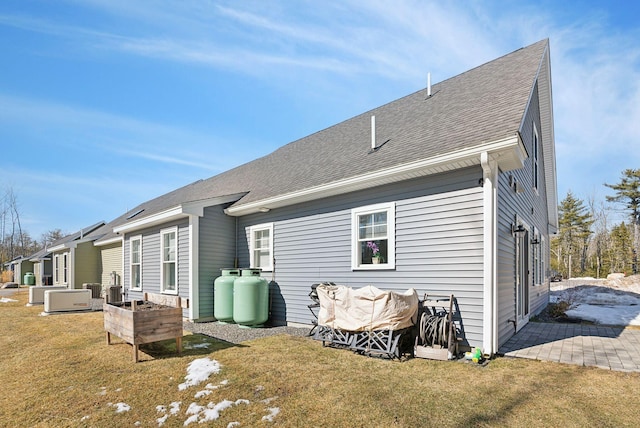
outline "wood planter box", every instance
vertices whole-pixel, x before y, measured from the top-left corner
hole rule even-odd
[[[182,350],[182,340],[183,332],[182,309],[185,303],[188,308],[188,299],[182,300],[176,296],[168,296],[145,293],[143,301],[136,301],[120,303],[104,303],[103,308],[107,344],[111,345],[111,333],[133,346],[133,361],[138,363],[138,355],[139,345],[170,339],[175,339],[179,355]]]

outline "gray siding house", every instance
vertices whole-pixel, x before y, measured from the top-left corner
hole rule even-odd
[[[197,321],[213,320],[213,281],[225,267],[258,267],[271,283],[271,318],[272,323],[311,324],[308,293],[313,282],[330,281],[354,287],[374,285],[382,289],[403,291],[413,286],[420,294],[453,294],[457,297],[458,324],[467,346],[479,346],[490,355],[548,303],[549,236],[557,229],[557,202],[549,42],[544,40],[284,146],[270,154],[206,180],[199,181],[145,203],[110,223],[112,230],[97,242],[122,239],[123,283],[130,298],[139,298],[146,291],[174,294],[191,299],[184,316]]]

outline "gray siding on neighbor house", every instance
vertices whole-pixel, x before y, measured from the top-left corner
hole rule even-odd
[[[435,294],[453,294],[457,297],[465,336],[472,346],[482,344],[483,287],[483,190],[479,183],[483,171],[478,167],[385,186],[276,210],[266,214],[257,214],[240,218],[239,253],[241,267],[249,266],[248,229],[251,225],[274,222],[274,256],[276,260],[275,273],[266,272],[262,275],[269,280],[274,276],[277,286],[272,287],[272,320],[309,324],[312,318],[307,306],[310,302],[308,294],[313,283],[329,281],[357,288],[370,284],[385,290],[404,291],[410,288],[416,288],[421,298],[427,292]],[[352,238],[351,209],[384,202],[395,202],[396,230],[396,268],[392,270],[351,270],[351,242]]]
[[[529,245],[529,276],[530,280],[529,295],[530,316],[537,314],[548,304],[549,283],[547,274],[549,258],[549,232],[546,187],[544,171],[544,156],[542,143],[539,144],[539,187],[534,190],[533,177],[533,123],[535,122],[540,143],[543,135],[541,128],[536,84],[521,130],[522,140],[529,155],[522,169],[500,174],[498,189],[498,327],[499,346],[515,334],[515,327],[512,321],[516,319],[516,242],[511,233],[511,224],[515,222],[516,214],[531,230],[532,239],[534,226],[544,239],[542,253],[545,269],[543,281],[540,285],[533,284],[533,248]],[[512,174],[523,189],[523,193],[518,193],[508,185]]]
[[[178,274],[177,283],[178,295],[183,298],[189,298],[189,221],[185,219],[141,230],[126,234],[123,246],[124,260],[122,284],[124,285],[126,300],[143,299],[143,292],[156,293],[161,293],[161,256],[160,231],[166,229],[178,226],[178,264],[177,268]],[[142,291],[130,290],[130,238],[136,236],[142,236]],[[184,310],[184,316],[188,317],[188,309]]]
[[[235,250],[235,218],[225,215],[223,206],[205,207],[204,216],[199,219],[199,316],[198,320],[202,321],[213,319],[213,282],[221,273],[221,268],[230,268],[234,266]]]

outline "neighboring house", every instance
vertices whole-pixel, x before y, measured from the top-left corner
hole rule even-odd
[[[52,267],[53,285],[60,286],[65,286],[71,289],[81,289],[84,283],[101,283],[101,259],[100,250],[93,245],[94,241],[106,233],[105,222],[102,221],[58,240],[52,243],[48,249],[52,259]]]
[[[24,275],[28,272],[33,273],[33,263],[29,257],[25,257],[21,255],[16,257],[10,261],[4,264],[7,269],[13,272],[13,282],[14,282],[20,285],[24,285]]]
[[[122,240],[123,264],[122,282],[130,298],[140,298],[145,291],[187,296],[192,304],[184,315],[199,322],[213,318],[213,281],[224,267],[259,267],[271,282],[271,319],[273,323],[310,324],[309,293],[311,284],[327,280],[357,288],[370,284],[386,290],[418,289],[418,293],[455,294],[460,317],[458,324],[468,346],[480,346],[490,355],[548,303],[549,236],[557,229],[557,204],[549,40],[544,40],[284,146],[268,155],[203,181],[199,181],[145,203],[110,223],[112,230],[95,244]],[[370,247],[374,244],[383,258],[376,264]]]
[[[51,253],[48,248],[44,248],[28,258],[33,264],[33,272],[35,276],[35,286],[52,285],[53,277],[52,262]]]

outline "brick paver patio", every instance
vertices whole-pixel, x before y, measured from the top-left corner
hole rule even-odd
[[[530,322],[502,346],[498,352],[504,356],[542,360],[585,366],[590,366],[611,370],[640,372],[640,329],[610,326]]]

